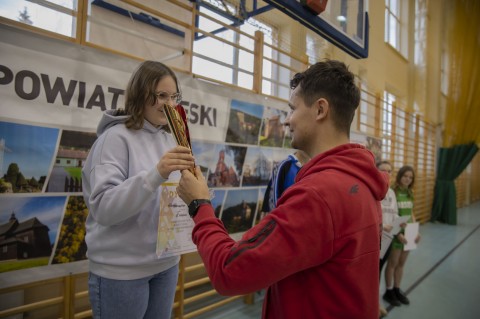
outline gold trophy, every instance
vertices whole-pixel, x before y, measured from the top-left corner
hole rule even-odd
[[[191,146],[188,140],[186,132],[186,124],[182,118],[177,110],[173,107],[167,104],[164,104],[164,113],[166,114],[167,120],[170,130],[174,137],[178,145],[190,148],[191,151]],[[189,171],[195,175],[194,168],[190,168]]]

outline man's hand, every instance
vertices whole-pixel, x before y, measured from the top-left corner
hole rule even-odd
[[[179,186],[177,188],[177,193],[182,200],[188,205],[195,199],[210,199],[210,194],[207,183],[201,171],[199,166],[196,166],[195,171],[195,177],[191,172],[186,169],[182,171],[182,176],[179,182]]]
[[[177,146],[166,153],[164,155],[157,164],[157,169],[159,173],[163,178],[168,179],[171,172],[178,170],[185,170],[194,167],[194,158],[189,148],[181,146]]]

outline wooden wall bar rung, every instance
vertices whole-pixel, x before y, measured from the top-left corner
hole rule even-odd
[[[185,267],[185,270],[184,270],[186,273],[191,272],[202,269],[206,268],[205,267],[203,263],[201,263],[194,265]]]
[[[184,288],[187,289],[198,286],[204,284],[211,282],[209,281],[211,280],[207,277],[203,278],[189,282],[184,284]]]
[[[49,306],[61,304],[64,302],[64,297],[56,297],[32,303],[16,307],[0,311],[0,318],[12,316],[17,314],[24,313],[30,311],[44,308]]]
[[[184,304],[187,304],[198,301],[207,297],[213,296],[217,294],[218,294],[215,289],[213,289],[199,294],[197,294],[191,297],[187,298],[184,299]]]
[[[76,314],[75,313],[74,319],[76,319],[91,318],[92,316],[92,312],[91,310],[87,310],[87,311],[80,312]]]
[[[183,316],[183,319],[189,319],[212,310],[229,303],[238,299],[243,298],[243,296],[235,296],[220,301],[205,307],[189,313]]]

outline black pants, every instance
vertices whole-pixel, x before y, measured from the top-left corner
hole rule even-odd
[[[381,278],[381,274],[383,266],[384,266],[388,259],[391,251],[392,244],[390,243],[389,247],[388,247],[386,252],[383,258],[381,260],[380,258],[379,269],[379,275]]]

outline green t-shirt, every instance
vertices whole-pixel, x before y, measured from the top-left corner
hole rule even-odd
[[[413,204],[413,196],[409,197],[407,191],[400,188],[396,190],[396,196],[399,216],[410,216],[410,219],[406,222],[412,222]]]
[[[413,196],[409,198],[407,190],[402,189],[398,188],[395,192],[397,201],[398,211],[399,216],[411,216],[407,222],[408,223],[412,222],[413,206]],[[392,242],[392,249],[399,249],[403,250],[403,244],[395,236]],[[404,229],[403,229],[398,233],[404,233]]]

